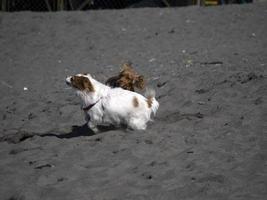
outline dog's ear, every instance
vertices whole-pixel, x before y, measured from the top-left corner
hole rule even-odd
[[[95,90],[90,80],[86,77],[82,77],[83,79],[83,85],[84,89],[90,92],[94,92]]]
[[[77,89],[82,91],[85,90],[92,92],[94,92],[95,91],[93,86],[91,82],[87,77],[79,76],[73,76],[71,79],[71,83],[74,88],[78,88]]]
[[[132,67],[130,63],[124,63],[121,68],[121,71],[119,72],[123,72],[129,70],[131,71],[132,69]]]
[[[82,80],[81,78],[83,77],[77,76],[73,76],[71,79],[71,83],[73,87],[79,90],[84,90]]]

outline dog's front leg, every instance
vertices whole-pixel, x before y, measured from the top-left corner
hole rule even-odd
[[[92,129],[95,134],[99,133],[100,132],[96,124],[95,124],[91,121],[89,121],[88,124],[89,128]]]

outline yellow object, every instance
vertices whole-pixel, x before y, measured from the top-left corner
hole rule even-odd
[[[219,1],[217,0],[205,0],[204,3],[205,1],[205,5],[218,5],[219,3]]]

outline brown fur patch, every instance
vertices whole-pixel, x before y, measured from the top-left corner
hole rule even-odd
[[[148,97],[147,100],[148,108],[151,108],[152,106],[152,101],[153,97]]]
[[[134,91],[134,87],[132,83],[131,79],[130,79],[126,77],[122,77],[118,80],[117,81],[118,86],[122,88],[130,91]]]
[[[72,86],[78,89],[84,91],[82,90],[86,90],[90,92],[94,92],[95,90],[91,82],[87,77],[79,76],[74,76],[71,78],[71,82]]]
[[[144,76],[140,75],[141,76],[138,76],[136,81],[135,82],[135,86],[140,89],[143,90],[145,86],[145,83]]]
[[[145,85],[145,81],[143,76],[141,76],[136,72],[134,70],[131,66],[130,64],[126,63],[127,64],[123,64],[122,68],[118,76],[114,76],[110,78],[105,83],[113,87],[120,87],[127,90],[134,91],[136,90],[133,88],[144,89]]]
[[[133,105],[134,107],[138,107],[139,106],[139,102],[136,96],[135,98],[134,96],[133,101]]]

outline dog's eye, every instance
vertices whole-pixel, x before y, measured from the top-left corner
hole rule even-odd
[[[73,81],[73,77],[72,76],[70,80]]]

